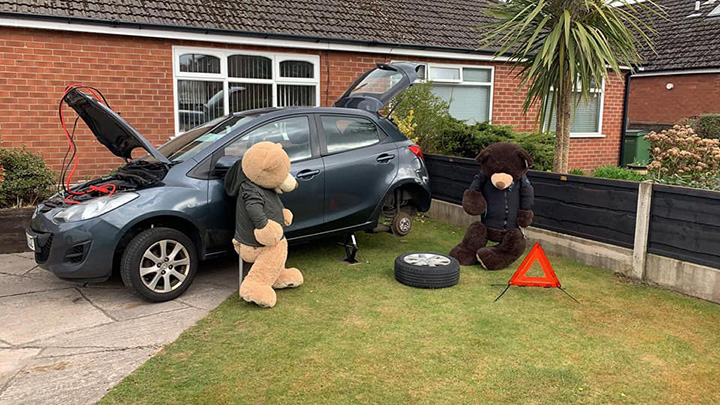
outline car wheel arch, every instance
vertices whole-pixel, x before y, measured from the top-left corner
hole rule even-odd
[[[415,206],[419,212],[426,212],[429,210],[431,202],[431,197],[429,192],[425,188],[418,184],[412,179],[406,179],[395,183],[389,188],[377,206],[373,214],[373,219],[377,221],[382,213],[383,205],[388,196],[393,195],[397,190],[407,192],[412,196],[411,200],[415,201],[414,207]]]
[[[421,212],[425,212],[429,210],[431,202],[431,195],[426,189],[416,183],[414,180],[409,179],[397,183],[393,185],[386,195],[386,197],[399,190],[408,192],[412,198],[410,199],[415,202],[415,207]]]
[[[158,213],[143,216],[128,224],[122,229],[113,254],[113,273],[119,268],[119,264],[125,248],[130,241],[142,231],[156,227],[165,227],[175,229],[187,235],[195,244],[197,256],[202,260],[204,257],[204,242],[200,228],[192,220],[176,214]]]

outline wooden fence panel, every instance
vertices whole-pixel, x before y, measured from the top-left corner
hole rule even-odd
[[[648,246],[648,252],[712,267],[720,268],[720,193],[711,191],[660,185],[653,185],[653,191]]]

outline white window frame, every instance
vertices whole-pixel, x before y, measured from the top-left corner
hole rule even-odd
[[[272,107],[278,107],[277,102],[277,85],[303,85],[315,87],[315,106],[320,106],[320,59],[319,55],[303,54],[295,54],[249,51],[240,49],[227,49],[177,46],[173,46],[172,50],[173,66],[173,96],[174,126],[176,135],[181,133],[180,128],[178,102],[178,80],[215,81],[222,82],[225,95],[229,94],[229,83],[243,83],[272,84]],[[227,58],[234,55],[261,56],[272,60],[272,79],[265,79],[234,78],[228,77]],[[180,55],[193,53],[214,56],[220,58],[220,73],[204,73],[180,72]],[[313,78],[286,78],[280,77],[280,63],[288,60],[309,62],[313,64]],[[225,96],[223,110],[225,115],[229,114],[229,97]]]
[[[454,64],[444,64],[438,63],[425,62],[417,64],[425,66],[425,79],[418,79],[418,82],[429,82],[443,84],[462,86],[489,87],[489,92],[490,96],[489,101],[488,122],[492,124],[493,111],[494,105],[494,90],[495,68],[493,65]],[[490,70],[490,82],[464,82],[464,69],[469,68],[486,69]],[[455,68],[460,70],[460,80],[430,80],[432,68]]]
[[[605,81],[603,78],[602,86],[600,90],[594,88],[590,90],[590,93],[600,93],[599,107],[598,118],[598,128],[597,132],[570,132],[570,138],[603,138],[607,136],[602,131],[604,112]],[[580,91],[581,86],[578,82],[575,92]],[[551,86],[551,91],[555,91],[554,90]],[[581,103],[583,102],[581,99]]]

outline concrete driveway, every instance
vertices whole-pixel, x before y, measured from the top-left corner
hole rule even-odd
[[[231,258],[206,263],[202,266],[193,284],[184,295],[173,301],[156,304],[148,303],[133,295],[116,278],[101,284],[84,286],[59,280],[50,273],[36,266],[30,253],[0,255],[0,404],[40,403],[45,404],[77,404],[94,403],[123,378],[204,316],[237,289],[237,262]]]

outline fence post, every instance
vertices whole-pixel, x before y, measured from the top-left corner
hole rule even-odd
[[[652,181],[644,181],[639,184],[634,241],[633,258],[633,263],[631,277],[637,279],[644,279],[645,273],[650,217],[651,202],[652,196]]]

